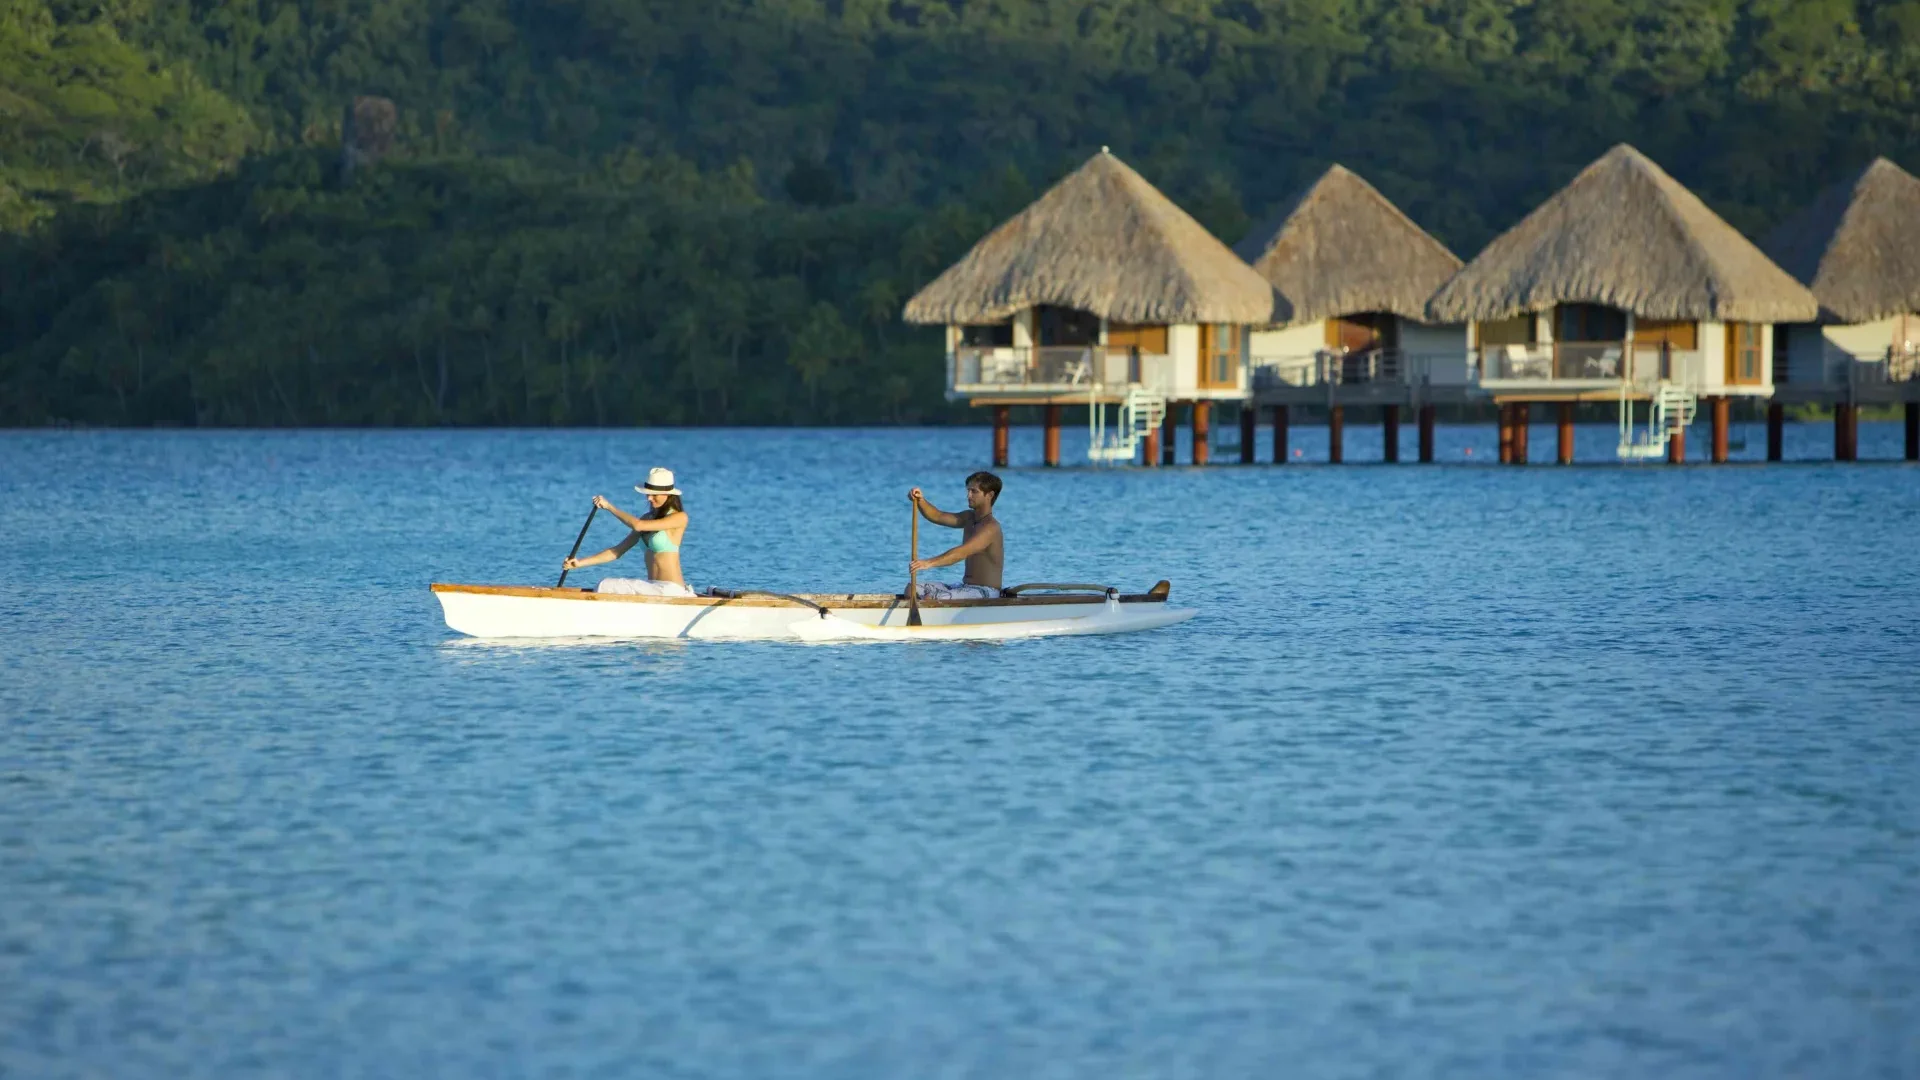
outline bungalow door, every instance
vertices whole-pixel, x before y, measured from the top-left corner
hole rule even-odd
[[[1692,354],[1698,352],[1698,323],[1693,321],[1648,320],[1636,320],[1633,330],[1634,355],[1630,373],[1657,371],[1660,378],[1676,378],[1686,365],[1684,359],[1676,366],[1675,353]]]
[[[1143,382],[1146,365],[1142,357],[1162,357],[1168,353],[1168,329],[1165,325],[1110,323],[1108,327],[1107,346],[1109,356],[1121,356],[1125,365],[1127,383]]]
[[[1636,320],[1633,333],[1633,340],[1636,346],[1675,351],[1692,351],[1698,348],[1698,324],[1693,321],[1649,320]]]
[[[1361,382],[1384,377],[1389,373],[1381,368],[1382,356],[1375,355],[1377,350],[1392,349],[1397,345],[1397,325],[1395,317],[1389,314],[1368,312],[1330,318],[1326,322],[1326,340],[1329,348],[1342,354],[1340,380],[1344,382]]]
[[[1390,348],[1396,345],[1396,320],[1392,315],[1383,313],[1358,313],[1326,320],[1326,340],[1328,347],[1337,350],[1344,349],[1350,353],[1358,353],[1381,347]]]
[[[1726,360],[1725,381],[1727,385],[1760,385],[1763,381],[1762,359],[1763,355],[1761,329],[1760,325],[1749,323],[1728,323],[1726,327]]]

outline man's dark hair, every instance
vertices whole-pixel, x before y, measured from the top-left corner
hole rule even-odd
[[[1002,483],[999,477],[988,471],[977,471],[966,477],[966,485],[975,486],[990,496],[993,504],[997,504],[997,499],[1002,489]]]

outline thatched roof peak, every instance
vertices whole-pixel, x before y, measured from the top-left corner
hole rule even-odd
[[[1845,323],[1867,322],[1893,315],[1920,311],[1920,180],[1882,156],[1849,178],[1829,187],[1768,237],[1765,250],[1788,272],[1811,289],[1821,305],[1821,320]]]
[[[1767,259],[1760,250],[1646,156],[1622,143],[1585,168],[1564,188],[1491,244],[1435,294],[1428,306],[1429,319],[1448,322],[1500,318],[1570,302],[1606,304],[1645,318],[1757,322],[1795,322],[1813,319],[1818,306],[1807,289]]]
[[[1438,287],[1462,267],[1461,260],[1420,227],[1363,178],[1336,163],[1270,219],[1248,233],[1235,250],[1277,290],[1275,323],[1303,322],[1353,313],[1383,311],[1414,319],[1424,319],[1426,302]]]
[[[1229,249],[1126,164],[1104,149],[1021,212],[998,227],[907,303],[904,315],[907,322],[929,324],[989,322],[1039,303],[1071,307],[1117,321],[1147,323],[1266,323],[1273,310],[1273,289]]]

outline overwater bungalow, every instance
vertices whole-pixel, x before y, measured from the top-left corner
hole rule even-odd
[[[1835,457],[1849,461],[1857,455],[1857,406],[1863,402],[1905,402],[1907,459],[1920,459],[1920,180],[1883,157],[1825,191],[1768,237],[1765,248],[1787,272],[1809,287],[1820,304],[1817,319],[1778,326],[1775,330],[1777,401],[1823,403],[1835,406]],[[1769,456],[1778,457],[1777,412],[1770,414]]]
[[[906,322],[945,326],[948,397],[995,408],[994,461],[1006,464],[1010,405],[1043,405],[1046,463],[1057,464],[1060,408],[1069,404],[1089,406],[1091,457],[1130,461],[1144,443],[1149,463],[1160,462],[1161,427],[1182,402],[1192,407],[1195,463],[1207,459],[1209,408],[1215,401],[1244,402],[1250,397],[1246,328],[1271,322],[1274,290],[1226,246],[1132,169],[1104,149],[976,245],[905,305]]]
[[[1432,402],[1464,399],[1470,385],[1465,328],[1461,324],[1433,325],[1426,318],[1426,301],[1463,263],[1361,177],[1336,163],[1267,221],[1249,232],[1235,250],[1275,289],[1274,322],[1251,332],[1249,363],[1255,377],[1255,402],[1274,411],[1274,460],[1285,460],[1288,405],[1324,404],[1330,407],[1330,459],[1340,461],[1344,406],[1350,403],[1383,407],[1386,459],[1398,460],[1399,407],[1409,405],[1419,408],[1421,461],[1432,461]]]
[[[1684,434],[1702,397],[1712,405],[1714,461],[1726,459],[1729,399],[1772,395],[1773,324],[1811,321],[1819,308],[1812,294],[1651,160],[1623,143],[1584,169],[1567,186],[1493,242],[1435,293],[1425,308],[1431,322],[1470,322],[1469,342],[1480,368],[1480,386],[1502,404],[1502,460],[1526,461],[1526,409],[1531,402],[1560,405],[1560,461],[1572,458],[1572,402],[1617,399],[1621,410],[1620,456],[1684,458]],[[1631,411],[1635,401],[1650,401],[1647,428],[1640,431]]]

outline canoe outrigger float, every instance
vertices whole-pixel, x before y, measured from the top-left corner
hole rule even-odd
[[[1122,594],[1110,586],[1037,583],[1010,587],[1000,599],[918,600],[920,625],[909,625],[909,603],[903,594],[783,594],[750,590],[710,589],[707,596],[662,597],[596,593],[587,589],[433,583],[449,628],[480,638],[713,638],[827,641],[868,640],[996,640],[1029,637],[1124,633],[1168,626],[1191,619],[1196,611],[1169,607],[1170,583],[1162,580],[1144,594]]]

